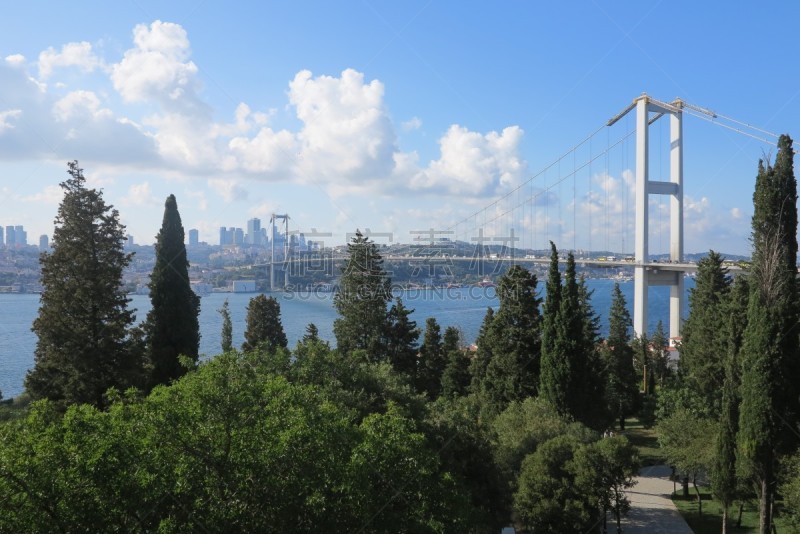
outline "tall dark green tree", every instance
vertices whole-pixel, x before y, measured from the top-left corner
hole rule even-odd
[[[419,350],[419,365],[417,375],[417,388],[419,392],[427,394],[429,398],[434,399],[438,397],[441,391],[441,381],[447,362],[442,345],[441,329],[435,318],[429,317],[426,321],[426,326],[422,343]]]
[[[273,297],[267,297],[262,294],[250,299],[247,309],[245,339],[242,347],[243,351],[251,351],[262,347],[271,353],[279,348],[287,348],[288,342],[281,321],[280,303]]]
[[[129,330],[134,321],[134,312],[128,309],[129,301],[122,286],[122,274],[133,256],[123,251],[125,235],[117,210],[106,204],[100,191],[86,188],[85,178],[76,160],[68,164],[69,179],[60,184],[64,194],[56,218],[51,252],[43,252],[40,258],[43,289],[38,317],[34,322],[33,329],[37,336],[34,367],[26,374],[25,387],[34,399],[46,398],[63,404],[80,403],[104,405],[104,393],[111,387],[122,389],[139,384],[143,374],[142,356],[130,339]]]
[[[680,353],[680,367],[689,383],[700,391],[716,409],[720,406],[722,386],[724,379],[728,339],[727,330],[728,326],[727,301],[731,281],[720,254],[712,250],[698,264],[694,288],[689,292],[690,314],[682,327],[682,339]]]
[[[620,290],[619,285],[615,283],[612,294],[612,302],[609,317],[609,333],[603,348],[603,357],[606,363],[606,374],[607,378],[606,397],[610,411],[618,421],[620,428],[624,430],[624,419],[634,404],[638,393],[637,380],[633,364],[633,351],[631,347],[630,331],[632,323],[625,299]]]
[[[476,352],[470,364],[470,392],[476,394],[480,392],[485,378],[487,367],[492,358],[492,349],[491,328],[494,318],[495,313],[493,308],[488,307],[476,340]]]
[[[200,300],[191,287],[188,274],[189,265],[184,241],[185,235],[175,197],[171,194],[166,201],[162,224],[155,246],[155,265],[149,282],[151,306],[145,326],[148,354],[152,368],[151,385],[166,384],[182,376],[186,371],[179,361],[181,355],[197,360],[200,340],[198,317],[200,308]]]
[[[442,396],[448,397],[461,396],[466,394],[470,381],[470,375],[469,371],[470,359],[465,350],[461,345],[461,333],[456,327],[450,326],[445,329],[442,347],[443,352],[446,359],[446,364],[441,381],[441,388]]]
[[[560,343],[559,336],[563,334],[563,329],[560,333],[559,324],[561,314],[562,298],[561,276],[558,263],[559,257],[555,244],[551,241],[551,254],[545,300],[543,310],[543,321],[541,349],[540,395],[553,405],[562,414],[567,413],[568,393],[568,383],[571,371],[570,360],[563,355],[564,344]]]
[[[539,311],[540,299],[537,295],[537,279],[535,275],[519,265],[514,265],[500,279],[497,286],[497,294],[500,305],[492,320],[487,341],[491,348],[492,355],[487,364],[481,391],[485,404],[495,413],[502,411],[510,402],[523,400],[536,394],[539,382],[541,331],[541,319]]]
[[[413,384],[416,378],[417,370],[418,339],[420,332],[415,321],[411,320],[410,315],[415,311],[405,307],[401,298],[397,297],[388,313],[386,326],[385,345],[389,362],[396,371],[406,374]]]
[[[749,288],[745,277],[740,276],[733,282],[728,307],[728,350],[723,388],[719,430],[715,444],[716,448],[712,465],[711,480],[712,490],[721,503],[723,508],[722,533],[726,533],[728,524],[728,509],[738,494],[739,484],[736,474],[736,435],[738,430],[740,397],[739,393],[741,369],[739,356],[744,330],[747,323],[747,311]]]
[[[222,318],[221,337],[221,348],[222,352],[227,352],[233,350],[232,337],[232,324],[228,300],[226,299],[223,304],[222,308],[218,310]]]
[[[793,426],[797,420],[798,391],[800,380],[798,375],[797,292],[796,276],[797,248],[797,187],[794,175],[792,140],[784,135],[779,138],[777,158],[774,165],[760,161],[754,195],[754,213],[752,223],[753,256],[747,326],[741,353],[742,366],[740,418],[737,439],[739,472],[754,480],[759,490],[759,525],[762,533],[770,532],[775,488],[775,472],[778,456],[794,446],[796,438]]]
[[[375,244],[357,230],[352,240],[348,245],[348,258],[343,268],[338,291],[334,296],[334,304],[339,316],[334,322],[333,328],[338,350],[344,354],[349,354],[356,350],[364,350],[373,361],[383,361],[386,357],[384,335],[387,329],[387,304],[391,298],[390,280],[383,266],[383,260]]]

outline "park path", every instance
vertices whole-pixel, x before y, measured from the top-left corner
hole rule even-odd
[[[673,483],[670,479],[671,469],[665,465],[643,467],[635,479],[638,483],[626,492],[631,504],[631,509],[627,517],[622,522],[623,531],[627,534],[693,534],[691,530],[674,505],[670,497],[673,491]],[[615,531],[613,523],[609,522],[609,532]]]

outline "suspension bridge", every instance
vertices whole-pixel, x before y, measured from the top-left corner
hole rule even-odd
[[[412,232],[415,241],[426,243],[445,256],[451,243],[473,243],[480,252],[489,244],[499,244],[511,251],[530,250],[549,251],[549,242],[554,242],[563,250],[605,250],[626,258],[576,258],[577,264],[628,267],[634,270],[633,326],[637,336],[648,331],[648,289],[652,286],[669,286],[669,335],[674,338],[680,336],[681,314],[685,297],[684,275],[696,271],[696,265],[684,258],[684,117],[691,116],[756,140],[773,148],[778,138],[777,134],[679,99],[667,102],[643,94],[602,125],[549,164],[502,195],[445,228]],[[298,261],[289,246],[289,232],[288,215],[273,216],[272,225],[278,218],[285,224],[285,250],[278,256],[273,252],[269,263],[271,288],[275,287],[275,271],[280,268],[286,273],[290,262]],[[518,263],[548,262],[546,257],[521,256],[513,253],[495,260]],[[431,261],[432,255],[415,255],[411,253],[395,258],[411,261]],[[447,261],[474,261],[474,257],[447,256]],[[662,256],[654,260],[654,253]]]

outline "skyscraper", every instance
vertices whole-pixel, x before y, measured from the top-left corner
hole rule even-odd
[[[238,245],[240,245],[239,246],[244,244],[244,233],[242,229],[240,228],[230,228],[233,233],[233,244]]]
[[[6,226],[6,245],[10,248],[14,248],[16,243],[15,236],[15,230],[14,226]]]
[[[15,228],[15,242],[18,247],[27,245],[27,233],[22,225],[16,225]]]
[[[260,219],[256,218],[253,218],[247,221],[247,235],[245,239],[246,244],[255,245],[259,245],[261,242],[261,228]]]
[[[3,247],[4,245],[4,229],[1,225],[0,227],[0,247]]]
[[[189,241],[189,246],[197,246],[199,243],[199,231],[196,229],[190,229],[188,233]]]
[[[49,240],[48,235],[44,234],[40,236],[39,241],[39,250],[42,251],[46,251],[49,247]]]

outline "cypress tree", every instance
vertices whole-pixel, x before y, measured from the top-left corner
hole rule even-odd
[[[279,348],[287,348],[288,342],[280,318],[280,303],[273,297],[267,297],[262,294],[250,299],[247,309],[245,339],[242,347],[243,351],[252,351],[262,347],[271,353]]]
[[[630,329],[632,325],[631,318],[627,308],[625,299],[620,290],[619,285],[615,283],[612,293],[612,302],[609,317],[609,332],[603,351],[603,357],[605,361],[607,381],[606,396],[610,411],[618,420],[620,429],[624,430],[625,416],[633,405],[637,394],[637,379],[633,365],[633,351],[631,347]]]
[[[775,472],[778,455],[794,446],[796,438],[784,424],[790,425],[797,421],[798,381],[796,278],[797,243],[796,182],[794,178],[792,140],[787,136],[780,136],[779,150],[774,167],[760,160],[754,195],[754,211],[752,227],[753,256],[747,324],[741,354],[742,363],[741,400],[737,440],[739,472],[754,480],[759,490],[759,524],[761,532],[770,532],[775,486]]]
[[[106,204],[100,191],[86,188],[85,178],[76,160],[67,164],[70,178],[59,185],[65,193],[55,220],[52,250],[40,255],[42,292],[39,313],[32,327],[37,336],[34,367],[26,374],[25,387],[34,399],[46,398],[63,404],[86,403],[102,406],[106,389],[113,387],[123,390],[139,384],[143,376],[142,358],[129,336],[129,330],[134,321],[134,312],[128,309],[129,300],[122,287],[122,276],[133,255],[123,252],[124,226],[120,224],[118,211]]]
[[[741,275],[733,282],[728,308],[728,350],[722,396],[722,405],[719,429],[716,442],[716,449],[712,466],[711,479],[712,491],[721,502],[723,511],[722,526],[723,534],[727,531],[728,519],[728,509],[736,496],[739,484],[736,475],[736,435],[738,430],[739,408],[740,398],[739,393],[741,369],[739,359],[742,337],[747,321],[747,306],[749,289],[745,278]]]
[[[387,330],[385,342],[386,350],[389,362],[396,371],[410,377],[412,384],[416,380],[418,347],[417,342],[420,332],[415,321],[411,320],[410,315],[415,311],[405,307],[401,298],[397,297],[388,313],[386,326]]]
[[[476,394],[480,393],[485,376],[488,364],[492,357],[492,347],[493,343],[491,326],[493,322],[495,314],[493,308],[488,307],[476,340],[476,351],[469,368],[470,376],[470,384],[469,388],[471,393]]]
[[[500,304],[498,311],[493,315],[489,330],[488,340],[491,347],[491,358],[487,361],[481,392],[487,405],[496,413],[502,411],[510,402],[523,400],[536,394],[539,380],[541,329],[541,320],[539,310],[540,301],[536,292],[538,282],[535,275],[519,265],[514,265],[500,278],[497,288],[497,293]]]
[[[448,397],[461,396],[465,394],[470,382],[470,376],[469,372],[470,360],[464,349],[460,345],[461,334],[456,327],[450,326],[446,328],[443,338],[443,351],[447,362],[442,376],[441,385],[442,396]]]
[[[383,361],[386,356],[385,352],[384,335],[387,329],[387,304],[391,298],[390,281],[383,267],[383,260],[375,244],[358,231],[348,245],[348,258],[343,268],[338,291],[334,296],[334,304],[339,316],[334,322],[333,330],[336,338],[338,350],[343,354],[350,354],[356,350],[365,350],[372,361]]]
[[[147,316],[146,327],[148,354],[152,368],[151,385],[166,384],[182,376],[186,371],[177,358],[182,355],[197,361],[200,337],[198,318],[201,301],[191,288],[188,273],[188,262],[184,240],[184,231],[174,194],[167,197],[161,229],[158,234],[155,249],[156,260],[149,284],[150,291],[151,309]]]
[[[563,346],[559,339],[559,325],[562,293],[561,278],[558,263],[558,253],[555,244],[551,242],[551,257],[543,313],[543,322],[541,348],[540,395],[549,402],[562,414],[567,411],[567,383],[571,372],[569,360],[563,357],[561,350]]]
[[[419,366],[417,376],[417,390],[422,393],[426,393],[430,399],[437,399],[441,391],[441,379],[447,362],[442,345],[441,329],[435,318],[429,317],[426,321],[426,326],[423,341],[419,351]]]
[[[711,406],[718,411],[725,372],[725,364],[728,340],[728,317],[727,302],[731,281],[720,254],[712,250],[698,264],[694,288],[689,292],[690,314],[683,326],[680,354],[680,367],[685,376],[708,400]]]
[[[232,340],[232,323],[230,313],[228,300],[226,299],[221,309],[218,310],[222,318],[221,337],[221,348],[222,352],[228,352],[233,349]]]

